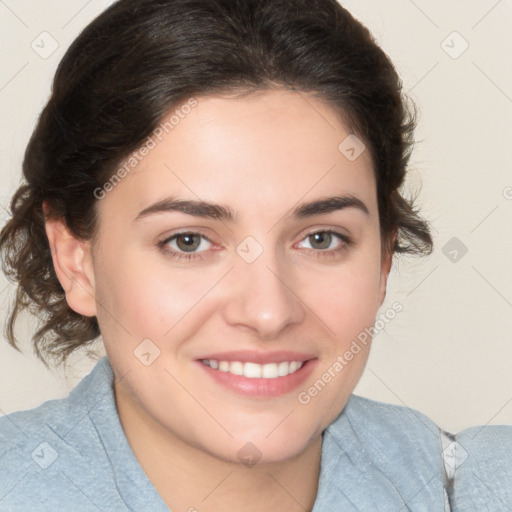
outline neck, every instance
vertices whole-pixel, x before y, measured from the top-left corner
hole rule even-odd
[[[146,474],[170,510],[194,512],[213,512],[229,510],[243,510],[247,512],[255,512],[271,510],[286,510],[290,512],[311,512],[317,494],[322,442],[321,436],[311,441],[301,453],[288,460],[250,466],[220,458],[188,444],[175,436],[144,413],[123,388],[116,386],[116,402],[122,426],[131,448]]]

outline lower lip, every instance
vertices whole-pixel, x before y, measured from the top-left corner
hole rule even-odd
[[[238,394],[255,398],[267,398],[280,396],[292,391],[301,385],[309,376],[313,370],[316,360],[309,360],[304,362],[303,366],[295,372],[286,376],[268,379],[262,378],[249,378],[218,370],[213,369],[199,361],[198,363],[208,375],[218,383]]]

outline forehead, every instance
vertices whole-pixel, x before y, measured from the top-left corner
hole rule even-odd
[[[146,142],[147,151],[138,151],[123,163],[126,172],[99,207],[107,207],[108,202],[135,215],[150,203],[175,195],[232,205],[235,211],[258,212],[262,216],[262,209],[270,213],[275,208],[291,207],[302,199],[337,193],[352,194],[365,201],[371,209],[375,199],[375,183],[370,155],[361,142],[353,137],[335,112],[321,100],[305,93],[285,90],[273,90],[241,97],[222,95],[195,98],[193,106],[185,108],[175,107],[162,120],[160,125]],[[347,153],[347,146],[354,146],[357,158],[351,152]]]

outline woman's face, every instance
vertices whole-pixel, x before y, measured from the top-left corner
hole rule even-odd
[[[332,111],[321,101],[303,93],[278,90],[236,99],[216,96],[197,98],[197,104],[160,134],[134,168],[99,201],[98,236],[92,250],[92,275],[98,320],[108,355],[118,379],[116,400],[128,402],[170,439],[226,460],[239,461],[247,449],[265,461],[284,460],[302,452],[340,413],[360,377],[367,360],[369,345],[362,345],[350,361],[339,362],[359,334],[372,325],[384,296],[389,260],[382,257],[375,181],[369,151],[362,152]]]

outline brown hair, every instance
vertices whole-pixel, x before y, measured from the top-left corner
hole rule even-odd
[[[34,351],[44,362],[48,356],[62,362],[74,350],[96,339],[100,333],[97,319],[79,315],[70,308],[54,270],[44,225],[43,200],[51,207],[47,215],[63,219],[72,233],[81,240],[92,239],[97,221],[95,191],[111,177],[119,164],[151,134],[167,111],[192,96],[239,91],[259,91],[277,86],[313,93],[333,107],[371,151],[375,170],[383,246],[399,253],[428,254],[432,249],[432,241],[427,224],[398,190],[403,183],[413,142],[414,114],[408,109],[399,77],[386,54],[378,47],[368,30],[335,0],[119,0],[88,25],[71,45],[57,68],[50,99],[42,112],[26,150],[23,165],[24,182],[11,199],[11,218],[0,233],[0,248],[4,273],[17,284],[17,294],[6,327],[7,340],[16,348],[14,329],[18,314],[26,308],[41,319],[33,340]]]

